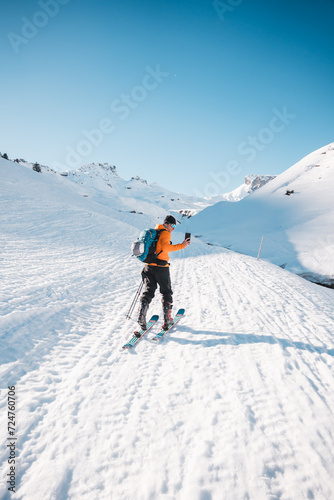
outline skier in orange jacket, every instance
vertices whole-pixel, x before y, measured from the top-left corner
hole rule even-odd
[[[190,243],[190,239],[184,240],[183,243],[174,245],[171,242],[171,234],[176,226],[176,220],[173,216],[169,215],[164,219],[163,225],[159,224],[154,228],[157,230],[162,230],[156,246],[156,252],[157,258],[155,263],[146,264],[142,271],[142,277],[144,284],[144,291],[140,300],[140,306],[138,316],[138,322],[141,328],[146,329],[146,317],[149,305],[153,298],[158,285],[162,295],[162,299],[164,319],[163,329],[168,329],[173,322],[171,314],[173,300],[172,296],[173,294],[171,285],[169,265],[169,252],[177,251],[186,248]]]

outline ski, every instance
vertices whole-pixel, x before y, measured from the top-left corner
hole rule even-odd
[[[146,332],[152,328],[159,318],[159,316],[157,315],[153,315],[149,321],[147,323],[147,327],[146,329],[142,329],[137,332],[134,332],[133,336],[132,337],[126,344],[121,347],[124,349],[129,349],[133,347],[143,336]]]
[[[158,342],[166,333],[170,331],[170,329],[174,327],[177,322],[183,317],[185,313],[185,309],[179,309],[175,315],[173,324],[166,330],[162,329],[156,336],[151,339]]]

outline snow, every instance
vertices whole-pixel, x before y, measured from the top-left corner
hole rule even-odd
[[[188,230],[210,243],[219,245],[256,257],[259,249],[262,236],[264,236],[261,258],[283,267],[291,271],[328,285],[334,282],[334,199],[333,195],[334,183],[334,143],[313,152],[259,189],[237,203],[220,202],[203,210],[192,218],[188,225]],[[290,195],[285,194],[292,191]]]
[[[333,449],[334,417],[334,326],[333,291],[316,285],[270,263],[192,238],[191,246],[170,256],[175,307],[186,307],[186,317],[157,345],[150,340],[158,328],[154,329],[129,352],[121,349],[135,327],[135,321],[124,320],[140,280],[141,263],[129,256],[131,243],[155,214],[130,213],[128,203],[137,196],[120,197],[121,210],[117,208],[118,197],[105,196],[106,192],[49,172],[37,173],[27,167],[0,159],[1,180],[1,238],[0,431],[3,443],[7,438],[7,387],[15,384],[17,395],[17,467],[16,494],[7,492],[8,450],[3,446],[0,452],[0,497],[26,500],[101,499],[229,500],[234,499],[334,499],[334,453]],[[160,219],[167,209],[151,202],[140,189],[138,203],[156,207]],[[161,303],[157,294],[149,313],[161,315]],[[276,178],[258,191],[282,189]],[[173,244],[184,240],[183,231],[173,232]],[[293,197],[283,197],[284,203],[295,202]],[[306,224],[296,216],[293,224]],[[321,223],[326,219],[317,211]]]

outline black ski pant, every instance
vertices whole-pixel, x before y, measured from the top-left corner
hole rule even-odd
[[[173,300],[172,296],[173,294],[171,284],[170,275],[170,271],[169,267],[162,267],[154,266],[146,264],[142,271],[142,277],[144,284],[144,291],[141,297],[141,302],[147,302],[149,305],[155,294],[158,284],[162,295],[162,300],[163,304],[168,303],[172,304]]]

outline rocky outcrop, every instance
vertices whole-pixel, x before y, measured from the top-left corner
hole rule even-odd
[[[270,175],[262,175],[250,174],[245,177],[245,184],[249,186],[250,186],[251,190],[254,191],[258,189],[269,182],[269,181],[273,180],[276,176]]]

